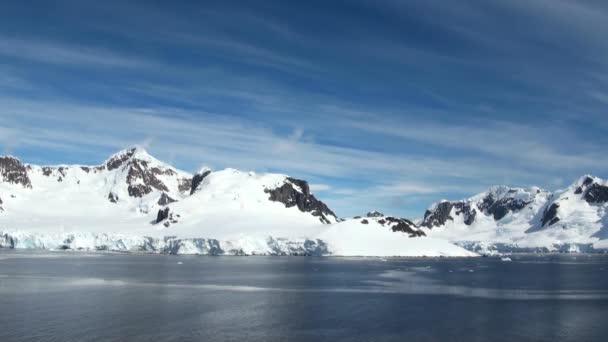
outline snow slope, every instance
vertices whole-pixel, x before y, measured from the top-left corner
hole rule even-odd
[[[319,239],[327,243],[329,249],[333,255],[346,256],[426,256],[430,257],[447,256],[475,256],[476,254],[450,243],[446,240],[426,237],[411,238],[405,232],[394,232],[391,225],[378,223],[383,217],[378,218],[366,218],[367,223],[361,223],[362,219],[351,219],[333,225],[319,235]],[[344,243],[344,237],[348,237],[350,243]]]
[[[134,251],[162,253],[219,254],[391,255],[471,255],[461,248],[445,242],[432,241],[411,230],[408,223],[400,222],[402,230],[394,232],[383,225],[361,232],[361,223],[341,222],[331,210],[314,196],[307,182],[279,174],[261,174],[230,169],[215,171],[204,169],[193,175],[175,168],[154,158],[141,148],[131,148],[112,155],[103,164],[95,166],[72,165],[42,166],[24,164],[14,157],[0,157],[0,247]]]

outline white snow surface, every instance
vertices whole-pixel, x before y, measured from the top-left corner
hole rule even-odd
[[[366,218],[369,224],[361,224],[361,219],[350,219],[333,225],[319,235],[319,239],[326,242],[333,255],[348,256],[426,256],[430,257],[449,256],[476,256],[476,254],[450,243],[446,240],[426,237],[411,238],[405,233],[392,231],[389,225],[384,226],[378,223],[378,218]],[[348,243],[343,242],[347,239]]]
[[[278,174],[247,172],[231,169],[215,171],[206,176],[192,195],[187,184],[193,175],[175,168],[154,158],[141,148],[120,151],[98,166],[66,165],[47,167],[25,164],[32,188],[0,180],[0,247],[129,251],[184,254],[274,254],[408,256],[469,256],[474,254],[445,241],[425,238],[410,238],[405,234],[388,230],[376,223],[365,226],[353,221],[339,222],[332,216],[327,217],[331,224],[322,224],[318,217],[294,207],[287,208],[283,203],[270,201],[266,189],[275,189],[289,181],[286,175]],[[152,175],[159,180],[167,189],[152,188],[150,192],[140,197],[130,196],[129,186],[144,186],[152,183],[143,179]],[[168,207],[172,217],[156,225],[158,210]],[[163,194],[176,201],[163,206],[157,203]],[[133,173],[133,168],[145,170],[144,175]],[[122,161],[115,166],[109,165],[118,160]],[[303,191],[293,183],[295,191]],[[110,199],[110,195],[116,199],[114,204]]]

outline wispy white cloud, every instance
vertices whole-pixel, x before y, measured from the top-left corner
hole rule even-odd
[[[1,56],[38,62],[65,65],[89,65],[108,67],[135,67],[150,66],[149,62],[136,57],[120,54],[115,51],[94,47],[72,45],[33,38],[13,38],[5,36],[0,36],[0,54]]]

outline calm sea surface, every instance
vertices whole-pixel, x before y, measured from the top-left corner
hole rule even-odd
[[[406,341],[446,341],[455,340],[502,341],[535,340],[608,341],[608,255],[572,255],[516,256],[511,263],[492,258],[450,259],[317,258],[313,257],[213,257],[27,252],[0,250],[0,341]]]

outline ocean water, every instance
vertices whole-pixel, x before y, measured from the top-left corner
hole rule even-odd
[[[0,341],[443,341],[608,341],[608,255],[546,255],[514,256],[511,263],[494,258],[440,259],[324,258],[320,257],[220,257],[73,253],[67,252],[46,253],[0,250]]]

